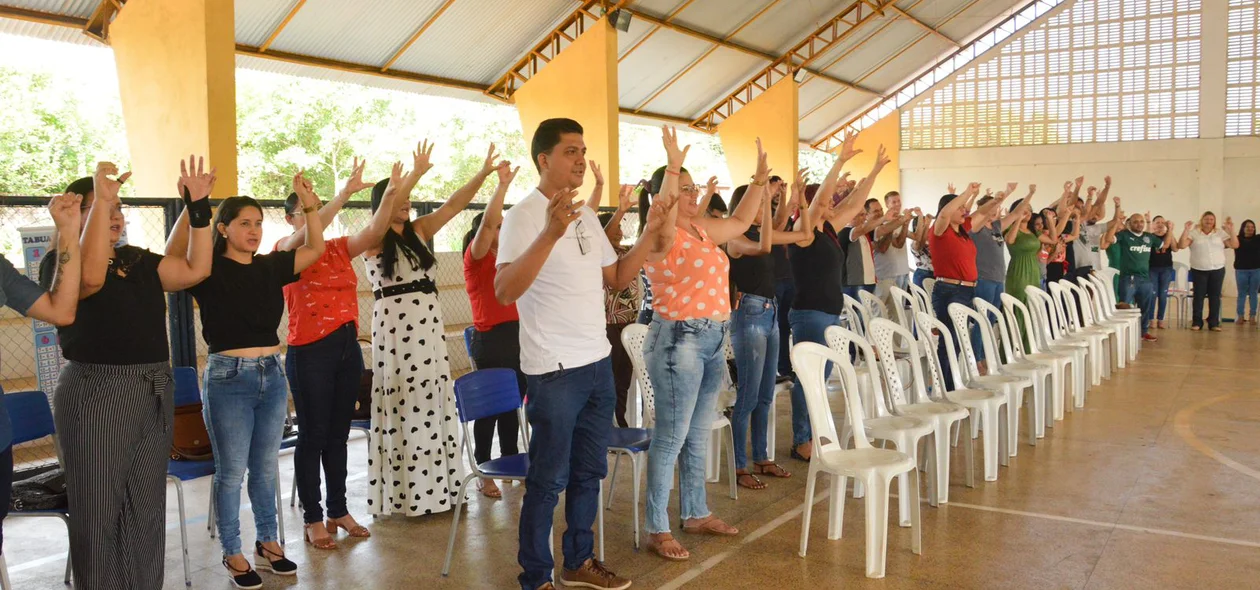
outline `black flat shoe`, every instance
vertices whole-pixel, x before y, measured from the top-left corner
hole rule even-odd
[[[295,576],[297,571],[297,565],[293,562],[289,560],[282,554],[277,554],[269,550],[260,543],[256,541],[256,560],[257,568],[271,571],[273,574],[287,576]]]
[[[243,571],[235,569],[229,563],[225,556],[221,564],[229,571],[231,577],[231,581],[234,587],[245,590],[253,590],[262,588],[262,580],[258,573],[252,568]]]
[[[811,459],[802,455],[794,447],[790,453],[790,457],[794,459],[808,463]]]

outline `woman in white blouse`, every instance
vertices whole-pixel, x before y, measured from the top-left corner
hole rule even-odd
[[[1217,228],[1215,215],[1210,211],[1204,213],[1198,225],[1188,221],[1179,242],[1179,249],[1189,248],[1191,259],[1191,277],[1194,287],[1192,331],[1200,331],[1203,326],[1203,303],[1205,296],[1209,303],[1208,328],[1212,331],[1220,331],[1221,293],[1225,275],[1225,249],[1238,247],[1238,240],[1233,234],[1233,225],[1232,218],[1227,218],[1223,228]]]

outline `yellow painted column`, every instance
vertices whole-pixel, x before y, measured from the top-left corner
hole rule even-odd
[[[587,157],[599,164],[604,173],[606,184],[602,206],[615,206],[618,189],[619,133],[617,41],[616,30],[603,18],[588,29],[514,93],[513,97],[521,122],[526,145],[530,144],[537,126],[548,118],[567,118],[575,120],[583,126]],[[589,171],[585,187],[591,187],[594,181]]]
[[[757,161],[756,138],[761,137],[763,149],[768,153],[768,163],[773,172],[790,183],[797,169],[800,145],[798,133],[799,94],[796,82],[788,76],[772,86],[718,125],[717,130],[734,186],[746,184],[756,170]]]
[[[875,163],[879,147],[883,145],[891,161],[881,172],[870,192],[870,197],[879,198],[882,204],[884,195],[891,191],[900,191],[900,172],[899,163],[900,141],[900,115],[898,111],[883,118],[860,133],[855,146],[863,151],[845,165],[845,170],[849,172],[851,180],[859,180],[868,175]],[[940,195],[936,195],[932,197],[933,204]],[[902,203],[909,203],[904,197]]]
[[[190,154],[206,155],[218,173],[213,197],[233,196],[237,190],[237,147],[236,142],[234,0],[129,0],[109,27],[109,40],[116,62],[136,195],[143,197],[173,197],[179,172],[179,159]]]

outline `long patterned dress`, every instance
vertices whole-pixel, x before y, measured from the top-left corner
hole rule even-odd
[[[460,458],[460,434],[444,335],[444,324],[437,292],[428,269],[413,269],[405,256],[398,256],[393,277],[384,276],[381,256],[366,257],[366,270],[373,290],[419,281],[431,288],[376,300],[373,307],[372,334],[373,357],[372,434],[369,446],[369,512],[374,515],[402,514],[412,516],[444,512],[453,506],[455,484],[465,476],[465,467]]]

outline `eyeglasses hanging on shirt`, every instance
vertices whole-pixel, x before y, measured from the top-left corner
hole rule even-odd
[[[578,219],[575,223],[575,236],[578,242],[579,248],[581,255],[585,255],[589,253],[590,249],[590,242],[589,237],[585,231],[582,219]]]

